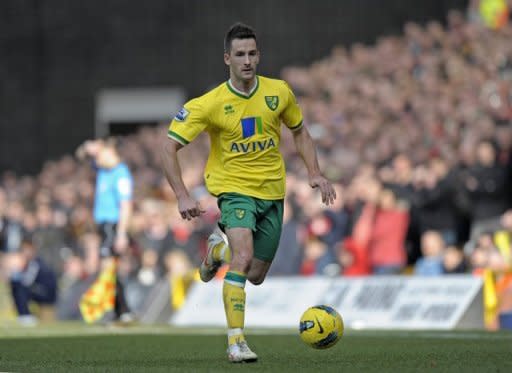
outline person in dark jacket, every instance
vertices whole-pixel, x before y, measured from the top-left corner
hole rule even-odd
[[[492,143],[484,140],[479,143],[477,149],[477,161],[475,165],[469,168],[468,175],[464,181],[464,184],[470,196],[472,207],[471,238],[477,237],[481,233],[485,231],[494,230],[498,228],[501,215],[508,209],[509,195],[509,187],[507,169],[496,161],[496,150]]]
[[[30,236],[26,236],[22,238],[21,252],[10,254],[8,269],[9,275],[11,292],[18,315],[18,320],[20,324],[27,326],[35,325],[38,321],[36,317],[31,314],[29,307],[30,302],[34,302],[41,305],[55,305],[57,298],[57,278],[55,273],[38,255]]]
[[[429,167],[422,173],[417,174],[419,179],[416,183],[416,193],[414,199],[414,206],[417,210],[418,216],[419,233],[422,235],[426,232],[431,230],[439,232],[447,245],[453,245],[458,242],[457,229],[456,208],[454,202],[454,176],[449,172],[448,167],[445,161],[438,158],[431,160]]]

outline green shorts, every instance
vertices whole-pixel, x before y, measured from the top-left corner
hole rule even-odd
[[[263,261],[272,262],[278,247],[282,230],[283,216],[283,200],[264,200],[235,193],[223,193],[218,198],[218,205],[221,211],[221,219],[220,224],[223,229],[228,228],[248,228],[253,231],[254,257]]]

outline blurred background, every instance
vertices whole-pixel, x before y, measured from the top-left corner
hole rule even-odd
[[[0,320],[13,320],[16,316],[10,297],[10,279],[30,267],[23,238],[30,234],[34,252],[56,276],[57,301],[49,307],[34,307],[35,314],[48,311],[50,319],[81,320],[77,302],[98,275],[98,240],[92,219],[94,170],[74,157],[75,149],[87,139],[106,136],[121,136],[121,153],[135,177],[135,209],[130,228],[130,249],[121,259],[121,275],[127,284],[127,299],[142,322],[164,322],[183,305],[206,247],[206,241],[219,214],[215,201],[203,187],[202,169],[208,153],[208,141],[204,136],[181,152],[185,182],[208,211],[199,221],[185,222],[178,215],[175,198],[161,173],[159,152],[170,119],[185,101],[207,91],[228,78],[222,57],[224,32],[237,20],[255,27],[262,56],[259,74],[285,79],[295,91],[306,122],[317,144],[323,171],[335,182],[339,198],[333,208],[322,208],[319,195],[309,188],[303,165],[296,155],[291,137],[283,130],[282,150],[288,166],[286,210],[281,246],[271,270],[270,276],[436,276],[461,275],[482,277],[486,328],[509,328],[512,308],[511,248],[512,218],[512,27],[508,14],[510,0],[430,0],[260,1],[256,3],[222,0],[213,2],[150,0],[142,8],[139,2],[110,0],[79,2],[59,0],[7,0],[0,3],[0,233],[1,263]],[[163,297],[167,303],[154,311]]]

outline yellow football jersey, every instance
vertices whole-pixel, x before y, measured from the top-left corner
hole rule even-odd
[[[202,96],[188,101],[169,125],[168,136],[184,145],[189,144],[201,131],[209,133],[211,148],[204,175],[206,185],[210,193],[217,196],[222,193],[233,192],[268,200],[283,199],[285,194],[285,167],[279,148],[282,122],[293,131],[302,127],[302,113],[290,88],[284,81],[257,76],[255,86],[248,96],[240,92],[227,81]]]

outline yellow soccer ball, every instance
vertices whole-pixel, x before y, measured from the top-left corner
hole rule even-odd
[[[304,312],[300,320],[300,325],[299,327],[301,339],[308,345],[316,349],[326,349],[335,345],[343,335],[344,327],[343,321],[339,313],[332,307],[325,305],[318,305],[309,308]]]

